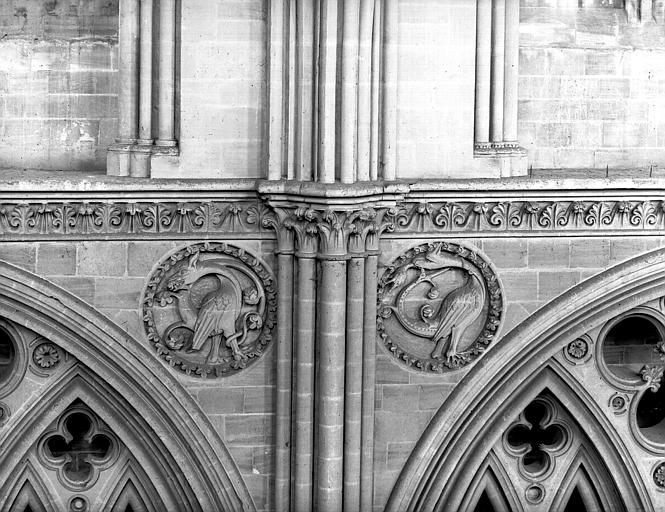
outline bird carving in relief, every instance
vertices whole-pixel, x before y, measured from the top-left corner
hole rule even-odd
[[[219,354],[222,341],[231,349],[234,359],[239,361],[245,357],[239,346],[239,341],[245,330],[238,331],[236,325],[241,312],[242,302],[242,292],[239,284],[227,275],[221,276],[213,269],[202,269],[198,267],[199,252],[190,257],[187,267],[181,268],[167,283],[167,288],[178,295],[178,305],[185,324],[193,328],[193,335],[191,343],[185,352],[192,352],[201,350],[208,339],[210,339],[210,347],[206,362],[213,364],[219,362]],[[203,297],[200,307],[194,317],[192,309],[189,303],[189,297],[178,293],[183,291],[189,292],[193,284],[206,275],[214,275],[219,281],[218,286]]]
[[[434,249],[426,253],[420,255],[399,270],[390,282],[396,288],[405,282],[410,268],[419,271],[419,275],[414,281],[399,292],[396,298],[396,307],[391,307],[400,323],[409,331],[417,335],[429,338],[435,344],[431,354],[432,359],[443,359],[445,351],[445,358],[448,363],[452,362],[459,352],[459,343],[464,333],[480,316],[485,305],[486,295],[484,280],[477,270],[463,258],[438,249]],[[439,291],[434,282],[435,279],[454,269],[460,271],[465,275],[463,284],[449,292],[435,312],[429,302],[420,309],[421,319],[425,324],[410,318],[405,311],[410,294],[423,283],[429,283],[432,287],[427,297],[432,300],[438,297]]]
[[[464,284],[450,292],[442,302],[439,311],[436,331],[431,339],[435,343],[435,347],[431,354],[433,359],[441,359],[446,345],[446,360],[450,362],[457,354],[460,339],[466,330],[479,316],[483,309],[485,301],[485,287],[483,282],[477,274],[465,268],[466,275]]]

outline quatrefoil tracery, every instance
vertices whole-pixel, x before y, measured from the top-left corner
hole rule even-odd
[[[100,471],[105,469],[113,463],[118,453],[118,445],[113,435],[103,427],[94,415],[81,404],[70,409],[60,417],[55,428],[43,436],[39,444],[39,454],[42,461],[46,466],[57,471],[59,480],[66,486],[74,490],[82,490],[90,488],[96,481]]]
[[[519,458],[519,468],[522,473],[529,478],[536,478],[545,476],[553,466],[555,456],[563,452],[568,444],[569,436],[565,425],[556,419],[556,409],[554,403],[544,397],[539,397],[528,405],[520,416],[517,423],[508,429],[505,438],[505,444],[509,452]]]

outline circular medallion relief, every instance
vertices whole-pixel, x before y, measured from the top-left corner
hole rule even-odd
[[[220,377],[236,373],[258,359],[271,339],[271,332],[275,322],[276,298],[272,274],[262,262],[242,249],[226,243],[207,242],[188,246],[179,250],[161,262],[149,277],[148,284],[142,301],[144,325],[149,340],[165,360],[186,373],[207,377]]]
[[[497,276],[488,261],[473,248],[447,242],[426,243],[413,248],[397,258],[386,270],[379,282],[378,297],[378,332],[388,350],[405,365],[427,372],[443,372],[467,365],[483,352],[496,337],[503,315],[502,291]]]

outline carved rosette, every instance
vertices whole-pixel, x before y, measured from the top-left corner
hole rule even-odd
[[[503,296],[498,278],[489,262],[474,248],[448,242],[425,243],[413,248],[397,258],[386,270],[379,282],[377,331],[387,349],[403,364],[422,371],[440,373],[466,366],[484,352],[497,336],[503,315]]]
[[[258,360],[271,340],[275,323],[276,295],[273,277],[269,269],[258,259],[241,248],[221,242],[206,242],[186,246],[163,260],[150,276],[142,302],[144,326],[149,340],[155,347],[159,355],[171,365],[188,374],[204,377],[221,377],[236,373]]]

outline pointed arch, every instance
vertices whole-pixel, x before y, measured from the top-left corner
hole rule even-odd
[[[590,326],[597,325],[622,312],[661,296],[665,285],[665,249],[659,249],[618,265],[576,286],[540,309],[494,345],[465,376],[435,415],[411,455],[388,501],[386,511],[416,510],[428,503],[432,510],[441,493],[448,494],[459,470],[473,459],[473,447],[488,424],[494,424],[508,403],[525,390],[524,383],[533,381],[533,377],[562,345],[582,335]],[[627,501],[640,504],[641,510],[652,511],[653,507],[641,477],[622,440],[583,388],[570,379],[570,395],[576,410],[573,415],[584,425],[594,425],[596,431],[591,433],[604,447],[604,454],[622,463],[620,474],[615,475],[618,487]]]
[[[103,315],[68,292],[31,273],[0,261],[0,315],[47,337],[78,359],[82,364],[77,371],[82,377],[87,369],[89,379],[73,379],[68,390],[77,389],[93,402],[101,400],[99,393],[89,386],[90,381],[102,386],[118,408],[124,408],[128,414],[124,417],[142,421],[157,452],[178,463],[167,466],[182,489],[188,510],[231,510],[254,511],[255,507],[239,471],[220,437],[200,407],[162,363],[142,344]],[[20,428],[31,416],[17,413],[12,417],[0,436],[0,444],[11,448],[0,453],[0,482],[4,482],[21,460],[17,453],[27,450],[29,433]],[[116,422],[112,427],[122,430],[123,426]],[[125,431],[129,439],[132,432]],[[131,397],[131,402],[122,397]]]
[[[29,461],[26,461],[23,468],[16,477],[13,478],[10,486],[11,492],[7,493],[4,504],[0,504],[0,512],[13,512],[18,511],[23,512],[29,506],[33,512],[57,512],[52,495],[46,488]]]
[[[101,493],[102,496],[107,497],[106,502],[101,510],[104,512],[124,512],[129,504],[134,512],[158,512],[160,509],[151,497],[151,489],[145,489],[151,484],[144,475],[139,475],[140,468],[133,467],[131,463],[127,464],[114,484],[113,488],[105,491]]]
[[[491,505],[495,512],[522,512],[522,506],[512,487],[509,483],[509,478],[496,456],[491,451],[486,460],[480,468],[471,484],[466,496],[462,502],[461,511],[474,512],[484,494]]]
[[[606,469],[602,461],[598,459],[598,455],[581,447],[564,478],[554,499],[551,510],[565,510],[574,492],[577,491],[588,512],[602,512],[606,510],[620,511],[623,501],[612,481],[612,477]]]

